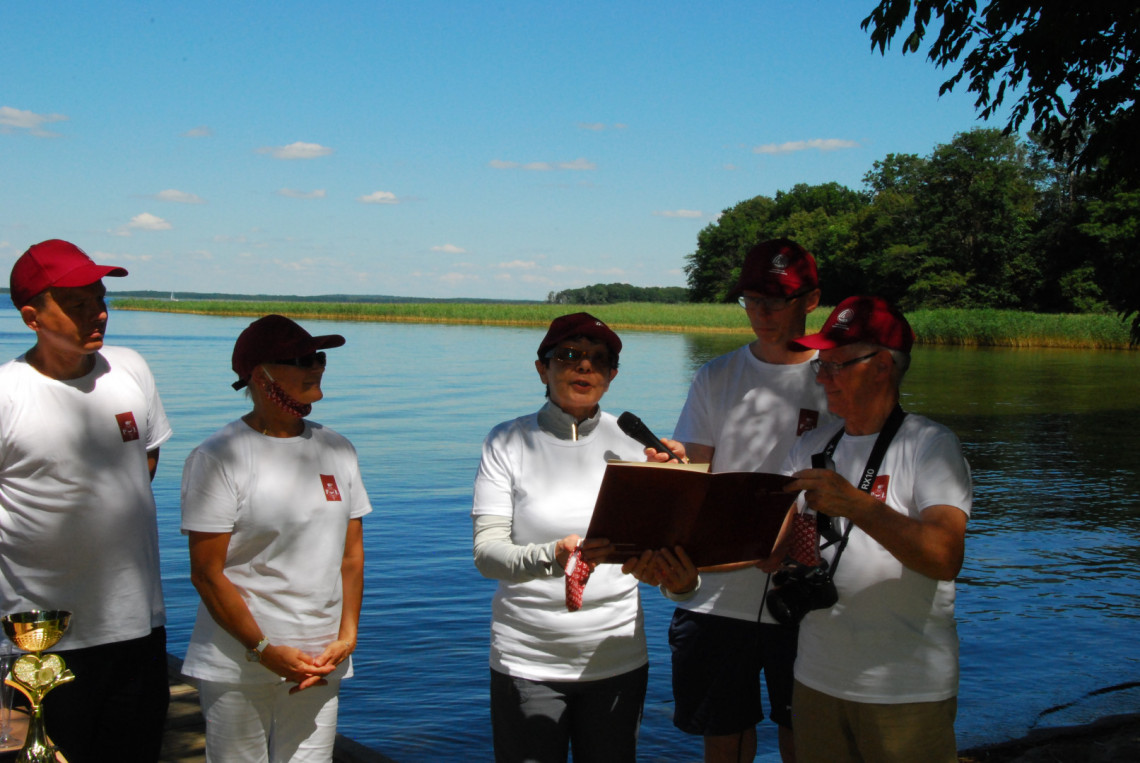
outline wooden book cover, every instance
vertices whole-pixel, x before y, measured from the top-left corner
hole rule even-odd
[[[787,476],[756,472],[707,472],[694,465],[618,462],[610,462],[607,466],[587,534],[587,538],[608,538],[618,551],[605,562],[622,562],[645,551],[682,546],[697,567],[759,560],[769,555],[796,495],[782,490],[793,479]]]

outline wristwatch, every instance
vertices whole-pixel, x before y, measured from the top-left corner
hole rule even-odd
[[[246,659],[251,662],[260,662],[262,654],[269,645],[269,640],[267,637],[263,637],[257,644],[255,647],[246,651]]]

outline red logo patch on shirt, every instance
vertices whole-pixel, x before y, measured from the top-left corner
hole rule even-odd
[[[320,475],[327,501],[341,501],[342,499],[334,475],[325,475]]]
[[[128,411],[127,412],[116,414],[115,417],[120,429],[122,440],[126,442],[138,440],[140,436],[140,432],[132,412]]]
[[[886,502],[887,498],[887,493],[889,481],[889,475],[880,475],[874,481],[870,493],[874,497],[881,501]]]
[[[806,409],[800,409],[797,430],[797,437],[808,431],[815,429],[818,425],[819,415],[818,411]]]

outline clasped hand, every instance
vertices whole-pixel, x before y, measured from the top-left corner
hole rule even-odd
[[[261,656],[261,662],[266,668],[296,685],[290,688],[289,694],[293,694],[315,686],[327,685],[326,676],[332,673],[340,663],[349,657],[353,650],[353,645],[344,639],[331,642],[316,658],[294,647],[271,645],[265,648]]]

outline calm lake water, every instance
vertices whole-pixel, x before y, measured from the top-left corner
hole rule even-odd
[[[919,348],[904,387],[904,408],[931,416],[958,432],[974,472],[976,496],[958,594],[962,671],[957,730],[961,748],[1017,736],[1032,728],[1083,722],[1102,715],[1140,710],[1140,649],[1136,647],[1140,566],[1140,353]],[[342,333],[349,344],[330,353],[325,392],[312,417],[353,440],[375,510],[365,521],[366,591],[355,677],[343,687],[340,731],[401,761],[491,759],[487,703],[489,610],[494,583],[480,577],[471,563],[469,514],[472,484],[483,438],[495,423],[538,409],[544,397],[532,361],[543,330],[526,329],[307,321],[312,333]],[[108,331],[112,342],[139,349],[151,364],[176,435],[164,446],[156,483],[171,652],[183,656],[197,605],[179,525],[179,484],[184,457],[207,435],[249,409],[244,397],[231,389],[230,355],[235,337],[250,320],[115,311]],[[696,367],[742,342],[744,338],[623,332],[622,369],[602,404],[615,414],[632,409],[659,435],[670,434]],[[700,760],[700,742],[673,729],[666,630],[672,607],[653,589],[642,589],[650,641],[651,675],[639,750],[642,761]],[[0,358],[15,357],[33,339],[13,309],[0,309]],[[776,760],[774,726],[760,725],[760,760]]]

